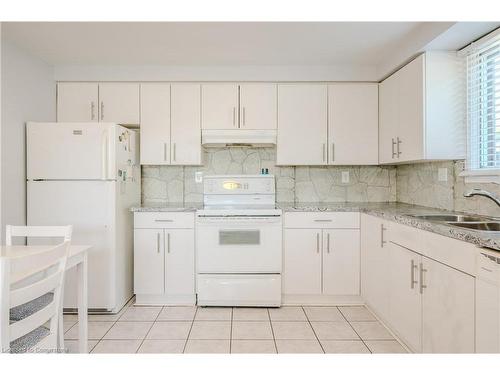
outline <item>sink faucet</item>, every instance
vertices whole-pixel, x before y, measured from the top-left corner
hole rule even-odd
[[[476,196],[483,196],[488,198],[492,200],[499,206],[500,206],[500,200],[497,196],[492,193],[482,189],[475,188],[464,194],[464,197],[470,197],[478,195]]]

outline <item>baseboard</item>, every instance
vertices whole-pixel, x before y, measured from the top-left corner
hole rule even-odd
[[[307,305],[337,306],[340,305],[363,305],[364,301],[362,300],[361,296],[357,295],[353,296],[344,296],[322,295],[282,295],[282,306]]]

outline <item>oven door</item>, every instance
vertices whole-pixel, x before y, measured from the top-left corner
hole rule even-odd
[[[282,222],[281,217],[197,217],[197,233],[196,237],[197,247],[197,270],[198,274],[209,273],[281,273],[282,261]]]

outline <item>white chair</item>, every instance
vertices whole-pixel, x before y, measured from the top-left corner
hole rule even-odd
[[[71,241],[72,230],[72,226],[16,226],[6,225],[6,246],[12,246],[14,238],[36,238],[41,240],[43,244],[51,244],[60,243],[64,241]],[[54,296],[52,293],[48,293],[24,304],[11,309],[10,314],[10,320],[17,321],[21,320],[32,314],[36,311],[46,306],[53,300]],[[60,308],[60,312],[61,316],[59,324],[60,333],[59,334],[59,348],[64,349],[64,337],[62,311],[62,299],[61,297]]]
[[[70,241],[66,241],[47,251],[44,251],[31,255],[0,259],[0,347],[3,352],[18,353],[32,351],[51,351],[58,349],[60,312],[60,302],[62,298],[62,291]],[[11,309],[29,302],[48,293],[53,293],[53,299],[49,304],[18,321],[11,321],[10,316]],[[43,275],[35,281],[31,281],[33,275]]]

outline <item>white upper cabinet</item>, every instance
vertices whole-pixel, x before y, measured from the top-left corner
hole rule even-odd
[[[463,93],[464,85],[463,62],[454,53],[442,52],[429,52],[416,58],[380,84],[379,163],[398,163],[415,161],[430,160],[463,159],[465,151],[465,124],[463,119],[464,103]]]
[[[201,156],[201,112],[200,91],[201,89],[199,84],[172,84],[171,91],[171,164],[182,165],[198,165],[202,163]]]
[[[141,116],[140,145],[140,154],[141,164],[152,165],[170,164],[170,112],[170,85],[158,83],[146,83],[141,85],[141,106],[140,104]]]
[[[99,83],[99,121],[104,122],[112,122],[124,125],[140,125],[140,114],[139,83]]]
[[[57,84],[57,122],[98,122],[98,83],[83,83],[61,82]]]
[[[202,129],[238,129],[239,114],[238,101],[238,84],[222,84],[203,84],[201,87],[202,92],[201,96],[202,120]]]
[[[342,83],[328,85],[328,163],[336,165],[378,165],[378,85],[374,83]]]
[[[321,84],[279,84],[278,89],[278,127],[277,150],[277,165],[325,165],[327,161],[327,118],[328,106],[327,85]]]
[[[274,84],[262,84],[258,83],[254,84],[242,84],[239,86],[240,90],[239,123],[241,129],[258,130],[258,129],[275,130],[277,126],[277,86]]]

